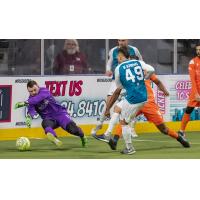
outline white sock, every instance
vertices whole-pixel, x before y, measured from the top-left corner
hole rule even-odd
[[[104,121],[105,121],[106,117],[103,112],[101,116],[100,117],[99,123],[100,122],[102,125]]]
[[[131,129],[129,125],[122,125],[122,132],[123,138],[125,142],[126,148],[128,149],[133,148],[132,144],[131,135]]]
[[[133,138],[136,134],[137,135],[135,131],[135,127],[136,121],[133,121],[129,123],[129,125],[131,129],[131,134]]]
[[[114,112],[111,117],[108,128],[107,129],[105,133],[105,136],[110,136],[114,127],[119,121],[119,113],[116,113]]]

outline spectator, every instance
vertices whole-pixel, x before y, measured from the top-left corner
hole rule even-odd
[[[88,73],[88,69],[86,59],[84,54],[79,51],[79,45],[77,40],[75,39],[69,39],[65,40],[63,51],[56,56],[54,64],[54,74],[58,74],[62,75],[67,74],[83,74]]]

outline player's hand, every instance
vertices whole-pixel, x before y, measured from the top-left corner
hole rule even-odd
[[[17,102],[15,105],[14,109],[16,109],[26,106],[26,103],[24,102]]]
[[[169,92],[168,91],[164,91],[164,95],[167,96],[169,96]]]
[[[111,72],[113,71],[106,71],[105,75],[109,77],[111,77],[113,73]]]
[[[198,94],[195,95],[195,100],[199,102],[200,102],[200,95]]]
[[[109,118],[110,116],[110,111],[108,110],[106,110],[104,114],[105,116]]]
[[[28,128],[31,128],[32,120],[31,116],[28,114],[26,117],[26,118],[25,122]]]

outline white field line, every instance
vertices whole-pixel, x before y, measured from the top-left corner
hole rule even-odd
[[[156,142],[160,143],[158,142],[163,143],[170,143],[168,142],[172,143],[169,141],[156,140],[142,139],[133,139],[133,142],[137,141],[140,142]],[[195,144],[200,145],[200,141],[199,143],[197,142],[190,142],[189,140],[190,144],[194,144],[197,145]],[[174,143],[175,143],[175,141],[171,141]],[[177,143],[177,142],[176,141],[176,143]]]

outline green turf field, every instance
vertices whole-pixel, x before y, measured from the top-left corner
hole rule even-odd
[[[15,141],[0,141],[0,158],[9,159],[19,159],[23,158],[38,159],[42,158],[51,159],[68,159],[66,158],[75,159],[139,159],[151,159],[155,158],[164,159],[185,159],[200,158],[200,133],[196,132],[187,133],[187,137],[191,143],[191,148],[184,148],[175,140],[167,136],[157,133],[140,134],[138,138],[134,139],[133,143],[136,149],[136,153],[132,155],[124,155],[120,154],[120,151],[123,147],[123,142],[122,138],[118,144],[118,151],[112,151],[106,143],[98,141],[88,136],[88,148],[82,148],[79,138],[74,137],[70,137],[60,138],[63,142],[63,149],[58,149],[46,139],[31,139],[31,150],[24,152],[19,152],[15,147]]]

